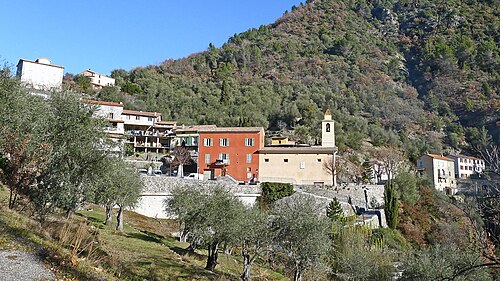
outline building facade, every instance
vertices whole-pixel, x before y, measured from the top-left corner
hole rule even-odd
[[[124,141],[124,121],[120,119],[123,111],[123,104],[119,103],[99,101],[95,100],[83,100],[83,102],[90,105],[95,107],[94,117],[103,118],[108,121],[107,127],[103,130],[108,134],[109,138],[109,142],[103,142],[104,149],[111,152],[121,155],[123,151]]]
[[[454,162],[453,159],[439,155],[433,154],[426,154],[417,159],[417,168],[422,172],[427,174],[432,180],[435,188],[440,191],[444,192],[448,194],[454,194],[457,192],[456,185],[457,187],[455,176]]]
[[[101,74],[95,72],[89,69],[84,71],[79,74],[81,75],[90,78],[90,82],[92,86],[93,89],[101,89],[106,86],[114,86],[115,84],[115,79],[111,77]]]
[[[212,179],[219,176],[230,176],[238,181],[247,182],[252,182],[257,180],[259,176],[259,157],[257,152],[264,147],[264,131],[262,127],[218,127],[213,128],[198,129],[199,138],[198,173],[204,174],[205,178]]]
[[[336,178],[328,172],[325,166],[335,162],[335,158],[337,151],[335,144],[334,122],[331,114],[328,109],[324,115],[324,119],[322,122],[322,141],[321,146],[299,146],[301,145],[289,146],[286,145],[265,147],[259,151],[259,160],[260,166],[259,181],[290,183],[302,185],[336,185]]]
[[[328,173],[324,166],[330,157],[334,157],[334,153],[336,152],[336,148],[315,146],[311,147],[265,147],[259,151],[259,160],[260,164],[259,181],[264,182],[274,182],[289,183],[301,185],[334,185],[334,179],[332,175]]]
[[[470,178],[473,174],[481,174],[485,168],[485,163],[482,159],[474,157],[462,155],[449,155],[446,157],[453,159],[454,163],[455,177],[459,179],[466,179]]]
[[[17,69],[16,76],[20,78],[21,82],[27,87],[32,89],[36,91],[49,91],[55,89],[61,89],[64,69],[64,67],[56,65],[51,64],[51,60],[44,58],[39,58],[34,61],[22,59],[20,59],[17,65]]]
[[[175,135],[173,131],[176,126],[176,122],[168,122],[162,121],[161,113],[156,112],[152,112],[129,110],[123,110],[122,119],[124,121],[124,125],[127,149],[134,153],[151,153],[162,154],[168,152],[170,149],[172,141]]]

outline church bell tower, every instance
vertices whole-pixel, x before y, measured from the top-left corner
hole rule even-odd
[[[327,109],[324,115],[324,119],[322,122],[322,135],[321,146],[324,147],[335,147],[335,139],[334,126],[334,122],[332,119],[332,115],[329,109]]]

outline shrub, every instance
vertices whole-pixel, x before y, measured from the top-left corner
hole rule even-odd
[[[265,182],[261,184],[262,193],[260,198],[259,196],[259,205],[261,209],[269,209],[270,205],[276,201],[280,199],[291,195],[295,193],[294,189],[292,184],[286,183]]]

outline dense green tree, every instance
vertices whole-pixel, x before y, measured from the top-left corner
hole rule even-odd
[[[388,182],[384,188],[384,208],[387,224],[389,228],[394,229],[397,227],[399,219],[399,209],[398,196],[396,192],[394,183]]]
[[[326,212],[327,217],[331,220],[335,222],[343,222],[344,218],[344,213],[341,205],[337,198],[333,198],[332,200],[327,207]]]
[[[394,184],[398,193],[400,199],[410,204],[414,204],[418,200],[419,196],[416,177],[412,174],[408,172],[402,172],[398,174],[394,180]]]

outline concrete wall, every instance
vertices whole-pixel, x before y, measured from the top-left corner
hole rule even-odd
[[[180,185],[206,185],[207,187],[215,183],[227,186],[232,191],[238,199],[248,206],[252,206],[260,195],[260,187],[256,186],[228,184],[224,182],[204,181],[191,180],[173,177],[159,176],[148,176],[142,175],[141,178],[145,186],[141,197],[134,211],[138,213],[149,217],[166,218],[172,218],[172,216],[165,211],[164,201],[170,197],[170,189],[175,186]]]

